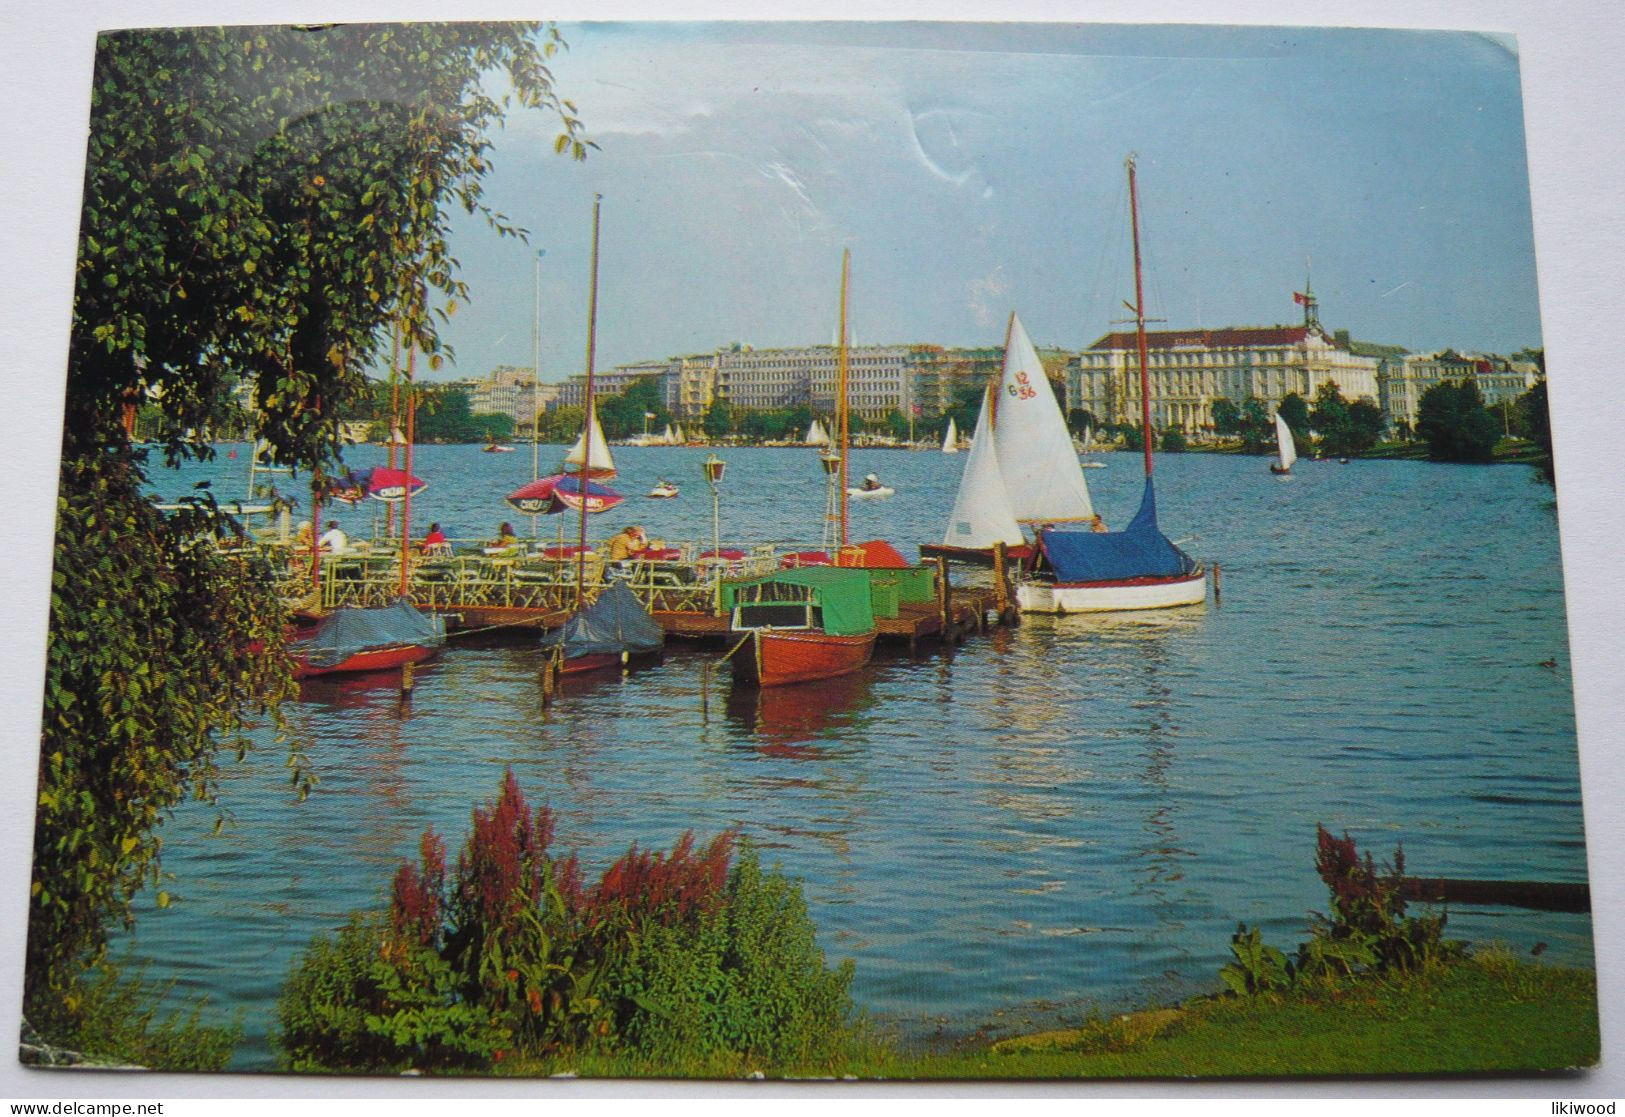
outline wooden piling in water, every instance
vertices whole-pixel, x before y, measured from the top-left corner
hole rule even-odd
[[[1001,621],[1003,623],[1009,604],[1009,585],[1007,579],[1007,545],[1001,540],[993,544],[993,571],[996,607]]]
[[[945,640],[951,639],[953,623],[950,605],[951,594],[947,561],[944,557],[938,556],[934,559],[936,567],[936,595],[941,637]]]
[[[400,700],[403,705],[410,702],[415,684],[414,675],[414,664],[410,661],[402,664],[400,680]]]
[[[1400,893],[1407,900],[1434,903],[1484,904],[1514,906],[1537,910],[1573,913],[1588,913],[1591,909],[1589,886],[1585,883],[1477,880],[1407,877],[1401,878]]]
[[[1215,605],[1222,604],[1222,570],[1219,563],[1215,562],[1213,565],[1213,584]]]

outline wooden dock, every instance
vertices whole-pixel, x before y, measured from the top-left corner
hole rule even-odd
[[[998,600],[992,590],[973,587],[957,587],[950,591],[946,620],[935,604],[902,604],[896,617],[876,618],[877,638],[884,642],[907,644],[912,650],[925,640],[961,641],[968,634],[982,633],[989,625],[1010,621],[1010,615],[1001,616]],[[454,605],[449,603],[434,606],[446,618],[449,633],[467,635],[549,631],[564,624],[570,618],[570,610],[477,604]],[[725,640],[729,630],[729,617],[694,611],[655,610],[650,613],[670,637],[700,640]]]
[[[576,595],[571,564],[533,564],[513,558],[465,557],[414,566],[406,595],[416,606],[445,616],[449,634],[465,636],[537,633],[557,628],[569,620]],[[894,616],[876,616],[877,637],[883,642],[906,644],[912,652],[924,640],[956,642],[993,624],[1014,623],[1016,612],[1006,573],[1006,558],[1002,544],[994,549],[992,585],[953,585],[947,562],[940,556],[932,563],[935,600],[896,603]],[[722,641],[729,631],[729,618],[715,613],[716,583],[693,570],[633,563],[628,583],[669,637]],[[340,606],[378,606],[393,601],[400,592],[397,560],[387,554],[362,558],[350,557],[325,564],[319,589],[293,583],[284,597],[293,612],[304,610],[315,617]],[[770,550],[754,558],[761,569],[735,570],[728,577],[747,577],[778,568],[778,559]],[[602,563],[588,568],[590,596],[604,586]]]

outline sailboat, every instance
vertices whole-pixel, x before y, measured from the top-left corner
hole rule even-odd
[[[1020,531],[1020,524],[1090,523],[1094,518],[1093,506],[1071,438],[1036,351],[1015,312],[1010,313],[1003,366],[997,386],[986,393],[943,543],[922,545],[920,554],[974,562],[989,562],[996,542],[1006,545],[1010,558],[1026,560],[1036,552]]]
[[[593,508],[593,481],[615,478],[616,469],[596,413],[594,393],[600,213],[601,199],[594,197],[585,391],[585,415],[582,434],[565,458],[565,472],[574,472],[575,492],[588,494],[580,499],[577,544],[575,601],[570,620],[558,631],[544,635],[541,646],[562,657],[563,673],[590,671],[626,663],[634,656],[658,655],[663,646],[664,632],[623,582],[602,591],[590,605],[586,600],[587,523]],[[614,506],[605,502],[599,508]]]
[[[370,471],[383,482],[367,488],[367,495],[400,506],[400,560],[398,598],[392,605],[377,607],[343,606],[324,616],[310,636],[289,643],[294,678],[302,679],[326,675],[371,672],[401,667],[433,657],[446,642],[444,617],[423,613],[411,604],[408,595],[411,568],[410,523],[411,498],[425,486],[411,475],[415,408],[413,370],[416,348],[409,351],[405,377],[407,386],[407,435],[402,438],[405,451],[405,469],[380,468]],[[312,542],[312,577],[319,577],[320,552],[318,543]],[[313,510],[320,507],[313,499]]]
[[[1288,475],[1297,457],[1293,435],[1289,426],[1278,411],[1274,417],[1278,447],[1277,459],[1269,464],[1270,472],[1279,475]]]
[[[1082,438],[1077,447],[1078,453],[1083,456],[1093,453],[1093,429],[1086,424]],[[1080,461],[1080,467],[1087,469],[1101,469],[1106,468],[1106,463],[1092,460]]]
[[[811,422],[803,441],[804,445],[812,447],[828,447],[830,443],[829,435],[824,429],[819,419],[814,418]]]
[[[950,417],[948,425],[940,451],[947,454],[954,454],[959,452],[957,427],[954,419]]]
[[[760,686],[777,686],[828,679],[860,670],[871,658],[877,633],[873,612],[871,575],[868,570],[844,565],[848,542],[847,499],[852,491],[847,485],[849,434],[847,394],[848,366],[847,300],[850,266],[849,249],[842,260],[836,393],[838,452],[821,458],[829,479],[831,505],[826,515],[836,566],[817,565],[785,570],[743,582],[723,584],[721,599],[730,616],[730,637],[735,643],[731,658],[735,681]]]
[[[1127,163],[1135,274],[1135,302],[1133,306],[1138,335],[1145,482],[1140,507],[1127,528],[1119,532],[1044,526],[1037,533],[1045,574],[1022,583],[1017,590],[1018,605],[1027,612],[1064,613],[1150,609],[1205,603],[1206,569],[1163,535],[1157,525],[1153,477],[1152,430],[1136,184],[1136,165],[1132,156]]]

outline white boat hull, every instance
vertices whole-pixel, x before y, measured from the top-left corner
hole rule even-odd
[[[895,489],[884,486],[876,489],[848,488],[847,493],[848,497],[855,500],[870,499],[887,499],[894,495]]]
[[[1047,581],[1026,582],[1017,587],[1017,603],[1022,612],[1058,614],[1147,610],[1201,604],[1206,600],[1206,568],[1199,568],[1194,574],[1180,577],[1095,583],[1058,583]]]

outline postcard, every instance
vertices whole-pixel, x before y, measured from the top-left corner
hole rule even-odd
[[[19,1052],[26,1067],[640,1079],[1099,1079],[1528,1073],[1593,1067],[1600,1055],[1595,952],[1517,40],[1493,33],[1320,28],[912,22],[419,23],[109,29],[97,40],[68,357]]]

